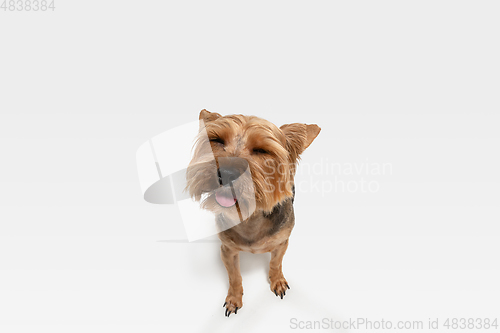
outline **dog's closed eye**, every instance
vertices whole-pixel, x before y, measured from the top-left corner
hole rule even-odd
[[[266,150],[262,148],[254,148],[253,151],[253,153],[260,154],[268,154],[270,153]]]
[[[211,138],[210,141],[211,142],[217,143],[223,145],[225,144],[224,140],[220,138]]]

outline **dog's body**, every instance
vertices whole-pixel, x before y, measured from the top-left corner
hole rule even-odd
[[[241,308],[243,291],[242,282],[239,266],[239,252],[263,253],[270,252],[271,256],[269,275],[271,290],[282,298],[289,286],[282,272],[282,260],[288,245],[288,240],[295,222],[293,207],[295,191],[293,180],[299,156],[312,142],[320,132],[320,128],[316,125],[294,124],[284,125],[279,128],[264,119],[250,116],[235,115],[222,117],[221,115],[202,110],[200,114],[201,127],[206,131],[206,139],[200,136],[195,146],[195,153],[187,173],[188,190],[194,199],[202,202],[202,206],[215,214],[218,225],[231,227],[222,231],[218,234],[221,241],[221,256],[229,276],[229,288],[224,307],[227,316]],[[249,169],[252,175],[243,173]],[[209,196],[202,200],[204,193]],[[234,221],[242,222],[234,225]]]

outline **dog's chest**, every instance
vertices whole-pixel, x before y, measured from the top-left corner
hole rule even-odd
[[[287,240],[289,237],[291,229],[287,230],[284,229],[275,235],[271,237],[265,237],[256,242],[248,243],[243,243],[237,244],[241,251],[253,253],[257,254],[262,253],[271,252],[280,244]]]
[[[277,228],[276,221],[263,215],[260,215],[238,225],[219,234],[221,241],[225,244],[242,251],[254,253],[261,253],[270,252],[277,246],[287,240],[293,227],[293,220],[284,221]]]

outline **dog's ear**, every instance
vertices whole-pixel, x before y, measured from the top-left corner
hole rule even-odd
[[[295,160],[314,140],[318,135],[322,129],[318,125],[314,124],[306,124],[294,123],[292,124],[287,124],[280,127],[286,138],[287,144],[287,149],[291,155],[292,159]]]
[[[200,111],[199,118],[200,122],[202,120],[206,123],[214,120],[221,117],[221,115],[217,113],[212,113],[205,109],[204,109]]]

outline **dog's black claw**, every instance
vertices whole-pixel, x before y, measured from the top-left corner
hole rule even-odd
[[[223,305],[223,307],[225,307],[227,303],[226,301]]]
[[[232,312],[230,310],[227,317],[229,317]]]
[[[283,298],[283,293],[280,294],[281,298],[282,300]]]
[[[287,283],[286,285],[289,290],[290,288],[288,284]]]
[[[284,297],[286,295],[286,291],[284,291],[283,294]]]
[[[226,308],[225,313],[226,318],[228,315],[228,308]]]
[[[276,291],[276,289],[275,288],[274,292],[277,297],[278,295]]]
[[[238,307],[237,306],[234,313],[237,314]]]

